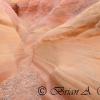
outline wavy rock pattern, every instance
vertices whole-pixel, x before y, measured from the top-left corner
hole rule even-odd
[[[100,0],[0,0],[0,59],[0,100],[59,100],[99,100],[100,96],[96,95],[97,89],[100,85],[100,71],[99,73],[100,67],[100,25]],[[83,90],[88,86],[90,86],[93,95],[89,96],[85,96],[79,95],[78,96],[60,95],[53,96],[48,93],[44,96],[38,96],[38,86],[46,86],[48,91],[54,87],[61,85],[66,88],[70,88]]]

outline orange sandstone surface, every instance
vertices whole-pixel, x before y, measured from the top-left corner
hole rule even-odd
[[[100,97],[97,90],[100,86],[100,76],[99,78],[100,72],[100,0],[0,0],[0,100],[99,100]],[[64,86],[65,90],[70,89],[74,90],[79,89],[78,95],[68,95],[67,90],[65,96],[60,90],[61,96],[56,90],[52,91],[49,91],[58,86]],[[39,95],[38,87],[45,86],[47,89],[47,93],[43,96]],[[84,91],[89,95],[79,95],[86,89],[88,91]],[[52,95],[51,93],[57,93],[59,94]],[[43,93],[46,91],[39,91]],[[89,91],[87,88],[89,85]]]

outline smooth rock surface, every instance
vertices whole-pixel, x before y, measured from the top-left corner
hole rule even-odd
[[[97,93],[97,88],[100,87],[100,76],[99,78],[100,72],[100,14],[100,0],[0,0],[0,100],[81,100],[99,100],[100,96]],[[93,95],[87,96],[77,95],[79,96],[59,95],[52,95],[49,93],[52,88],[58,86],[63,86],[67,89],[70,88],[75,89],[79,89],[81,92],[89,86],[91,91]],[[43,86],[47,87],[48,93],[44,96],[40,96],[38,93],[38,87]]]

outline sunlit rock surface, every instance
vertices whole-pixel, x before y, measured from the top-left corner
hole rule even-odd
[[[100,97],[97,93],[97,88],[100,87],[100,76],[99,78],[100,72],[100,0],[0,0],[0,100],[99,100]],[[60,95],[52,95],[49,93],[52,88],[58,86],[62,86],[66,89],[72,88],[73,89],[80,89],[78,96]],[[47,87],[48,93],[44,96],[40,96],[38,93],[38,87],[43,86]],[[89,86],[90,88],[90,92],[94,95],[83,96],[79,94]]]

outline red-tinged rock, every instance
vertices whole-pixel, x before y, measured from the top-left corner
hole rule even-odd
[[[100,52],[99,54],[100,48],[100,1],[98,0],[4,0],[0,0],[0,16],[0,84],[0,100],[43,100],[81,100],[99,100],[100,98],[97,90],[100,86],[99,82],[100,78],[99,79]],[[38,90],[40,86],[45,86],[48,92],[43,96],[39,95]],[[57,96],[50,93],[54,94],[55,90],[58,86],[62,86],[61,90],[56,91]],[[74,90],[79,90],[79,94],[73,96],[71,92],[76,91]],[[89,94],[82,97],[81,93],[84,93],[85,90]],[[45,89],[41,92],[46,93]],[[60,91],[61,95],[58,95]],[[89,95],[90,93],[94,95]]]

